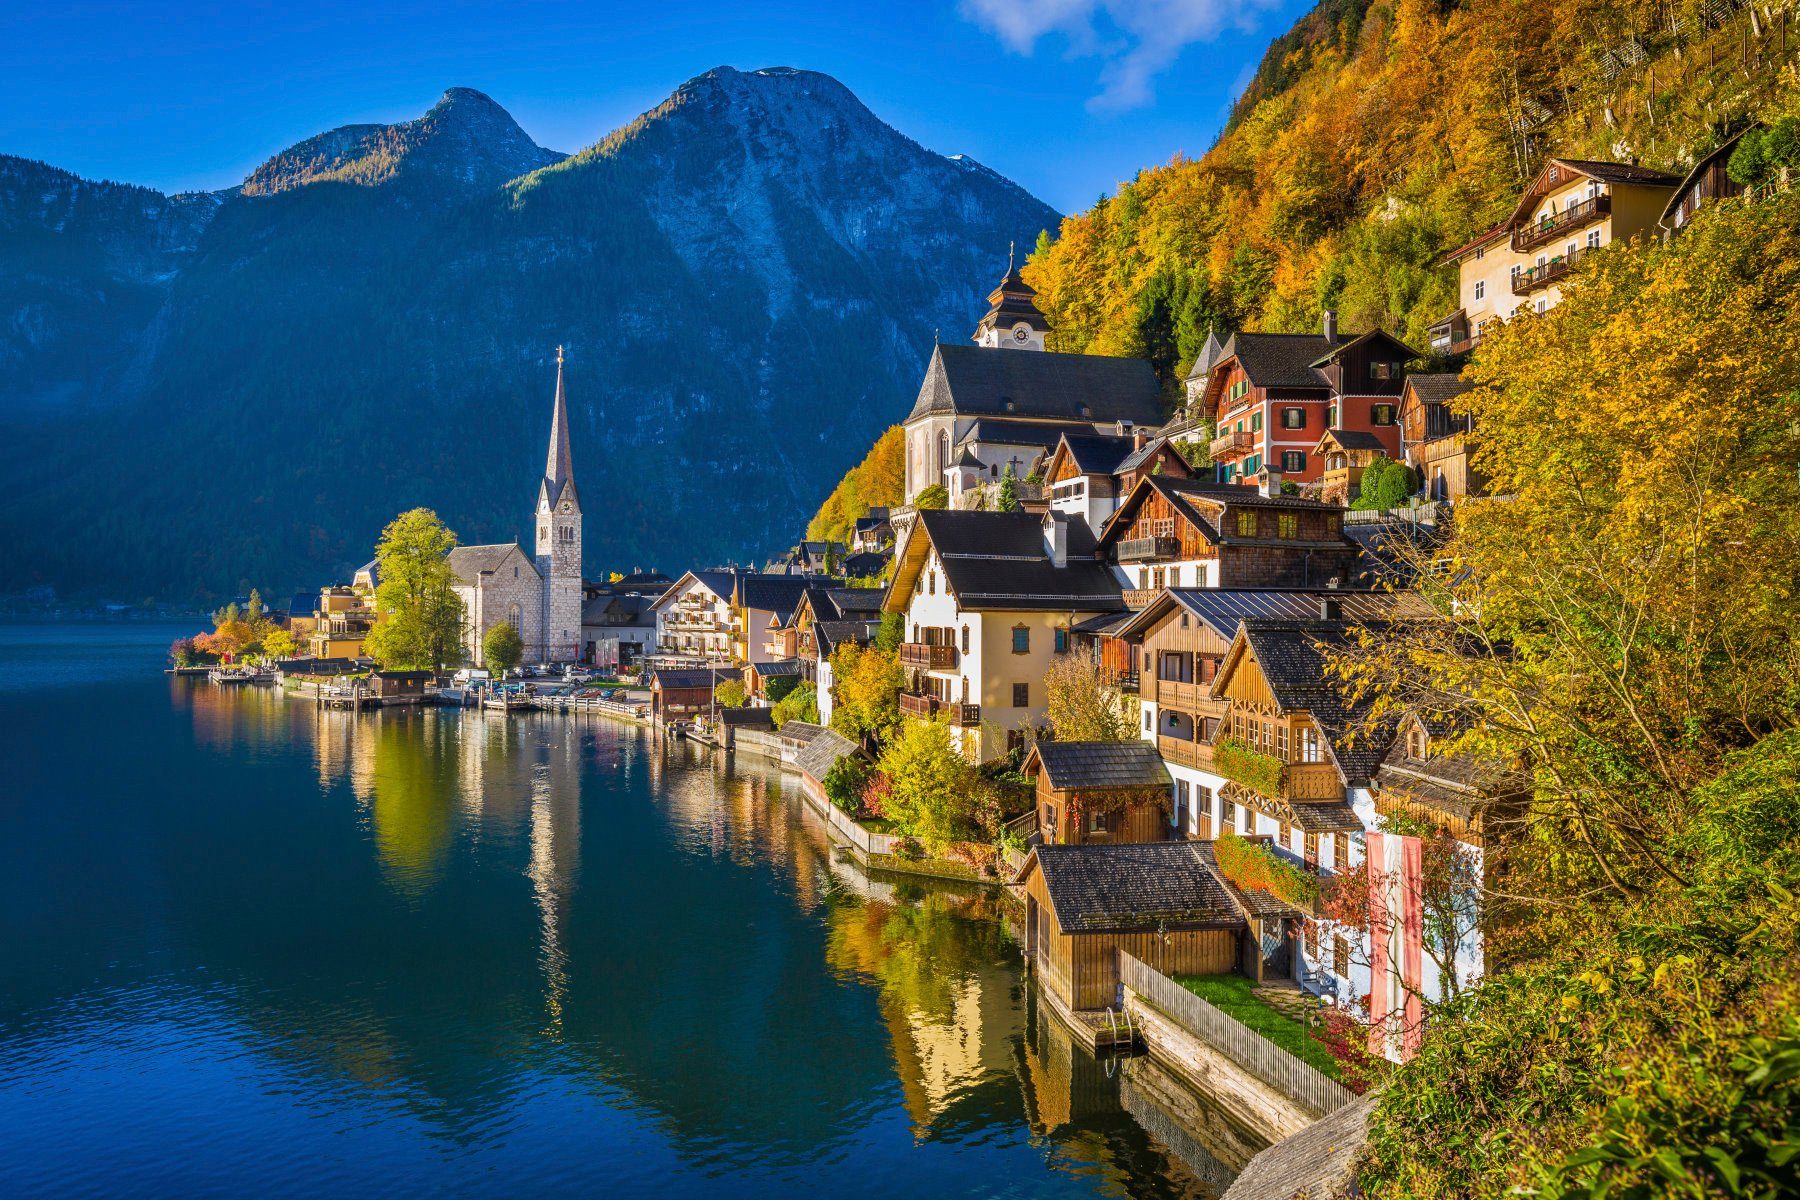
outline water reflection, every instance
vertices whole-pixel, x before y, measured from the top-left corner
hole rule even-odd
[[[0,1193],[54,1156],[65,1191],[115,1191],[157,1180],[155,1190],[369,1192],[381,1190],[786,1196],[802,1190],[866,1195],[1216,1195],[1228,1156],[1200,1154],[1173,1129],[1147,1134],[1168,1099],[1138,1076],[1111,1074],[1036,1015],[993,896],[869,876],[841,857],[777,771],[749,761],[721,770],[709,752],[603,722],[448,711],[324,712],[264,689],[234,691],[176,681],[160,722],[123,723],[121,760],[48,753],[25,760],[27,790],[61,774],[89,806],[5,826],[0,867],[40,881],[92,861],[106,902],[35,907],[3,882],[17,927],[0,935],[0,1142]],[[70,713],[17,708],[0,717],[52,748]],[[85,1098],[20,1090],[89,1068],[109,1085]]]

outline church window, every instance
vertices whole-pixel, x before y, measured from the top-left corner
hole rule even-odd
[[[515,565],[513,568],[513,576],[516,580],[518,578],[519,568]]]

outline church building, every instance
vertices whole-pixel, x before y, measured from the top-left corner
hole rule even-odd
[[[464,645],[469,662],[481,664],[483,639],[494,626],[509,621],[521,634],[525,662],[576,662],[580,656],[582,605],[582,512],[573,474],[563,370],[563,349],[558,347],[554,406],[546,468],[538,490],[535,514],[535,555],[529,557],[518,543],[456,547],[448,557],[465,610]]]

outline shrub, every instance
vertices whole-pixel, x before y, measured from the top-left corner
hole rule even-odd
[[[1286,765],[1279,759],[1252,749],[1244,742],[1235,738],[1227,738],[1214,748],[1213,760],[1219,775],[1271,797],[1279,795],[1283,789],[1286,781]]]
[[[872,768],[868,761],[858,753],[839,758],[828,771],[821,782],[828,798],[837,807],[854,816],[861,811],[864,793]]]
[[[814,724],[819,722],[816,688],[810,683],[804,683],[789,692],[772,707],[771,718],[777,729],[792,721],[798,721]]]
[[[947,509],[949,505],[948,489],[942,484],[932,484],[922,489],[914,498],[914,508],[921,510],[940,510]]]
[[[797,676],[775,676],[767,679],[764,684],[764,697],[773,704],[777,704],[786,697],[802,686],[802,680]]]
[[[1214,843],[1215,858],[1224,876],[1240,889],[1265,891],[1297,907],[1313,910],[1319,895],[1318,879],[1302,869],[1281,859],[1267,847],[1227,832]]]
[[[1364,469],[1359,486],[1359,494],[1349,507],[1358,510],[1384,510],[1403,506],[1417,489],[1417,481],[1411,467],[1379,454]]]

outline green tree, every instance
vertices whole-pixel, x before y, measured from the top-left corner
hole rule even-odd
[[[996,510],[1002,512],[1015,512],[1022,511],[1022,505],[1018,497],[1017,478],[1010,462],[1005,468],[997,490],[997,499]]]
[[[1358,510],[1383,510],[1402,507],[1417,489],[1414,473],[1406,464],[1390,459],[1383,454],[1378,454],[1365,468],[1360,480],[1360,493],[1350,506]]]
[[[771,719],[776,727],[780,728],[792,720],[817,725],[820,717],[815,686],[810,683],[803,683],[775,703],[771,711]]]
[[[718,683],[714,690],[714,700],[717,706],[724,709],[736,709],[745,707],[749,702],[748,688],[739,680],[727,679]]]
[[[517,629],[509,622],[500,622],[489,629],[482,642],[483,661],[486,668],[497,678],[503,677],[505,673],[518,666],[523,656],[523,641]]]
[[[430,669],[459,664],[463,658],[462,635],[465,605],[455,591],[455,578],[447,559],[458,540],[430,509],[417,508],[399,515],[385,528],[376,550],[379,582],[374,601],[381,618],[364,643],[364,651],[388,669]]]
[[[940,510],[947,509],[949,505],[948,489],[942,483],[934,483],[920,490],[914,498],[914,508],[922,510]]]
[[[973,769],[956,749],[949,726],[940,722],[906,721],[883,750],[877,767],[890,780],[891,790],[883,806],[885,814],[903,832],[918,839],[931,853],[940,853],[947,844],[968,834],[976,786]]]

